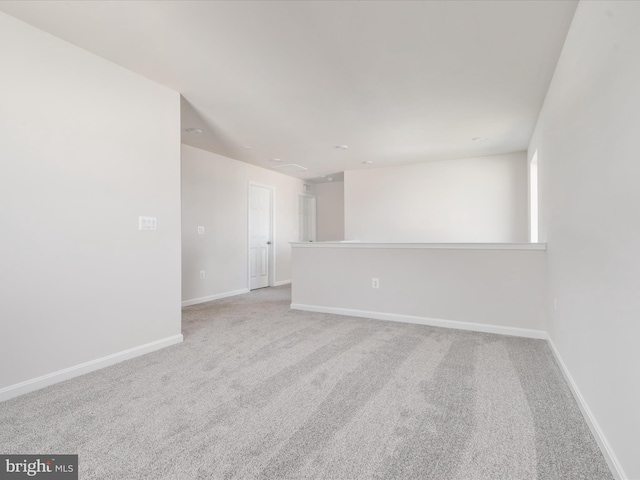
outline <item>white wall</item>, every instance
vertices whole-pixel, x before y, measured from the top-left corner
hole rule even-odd
[[[317,204],[316,241],[335,241],[344,240],[345,236],[344,219],[344,182],[327,182],[315,184],[315,191]]]
[[[548,241],[548,280],[547,313],[549,335],[627,478],[640,479],[640,408],[640,265],[640,190],[638,183],[640,172],[638,137],[640,120],[640,2],[580,2],[528,151],[530,155],[538,150],[541,217],[541,241]]]
[[[334,244],[297,244],[293,250],[293,268],[292,303],[299,308],[311,310],[446,326],[501,333],[543,336],[544,276],[544,250],[519,250],[490,247],[484,250],[478,247],[462,248],[405,245],[387,248],[383,245],[338,243]],[[372,278],[379,279],[379,289],[372,288]]]
[[[526,153],[521,153],[391,167],[366,169],[345,172],[345,235],[347,240],[377,242],[527,242],[527,184]]]
[[[185,303],[222,296],[248,289],[248,242],[248,191],[249,181],[275,188],[275,279],[277,285],[291,281],[291,249],[289,242],[298,241],[298,194],[303,192],[303,181],[298,179],[186,145],[182,145],[182,298]],[[205,235],[198,235],[197,226],[205,226]],[[205,279],[200,279],[200,270],[205,270]]]
[[[4,14],[0,13],[0,44],[2,105],[0,109],[0,175],[1,283],[0,388],[11,395],[11,386],[152,342],[180,335],[180,127],[178,94]],[[158,230],[153,232],[138,230],[138,215],[157,216]]]

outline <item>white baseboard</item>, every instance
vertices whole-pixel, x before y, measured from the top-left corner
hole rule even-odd
[[[28,393],[93,371],[101,369],[132,358],[136,357],[179,343],[183,341],[183,334],[176,335],[142,345],[67,368],[0,389],[0,401],[4,401],[14,397]]]
[[[398,322],[457,329],[522,337],[540,339],[547,339],[546,331],[494,325],[475,323],[415,316],[340,308],[298,304],[291,303],[292,309],[323,313],[327,313],[381,320],[393,321]]]
[[[273,286],[280,286],[287,285],[292,283],[291,279],[287,280],[286,280],[275,282]]]
[[[182,307],[184,307],[202,303],[233,296],[248,293],[251,291],[247,288],[242,289],[236,290],[222,293],[188,300],[182,301]]]
[[[628,478],[613,451],[605,436],[587,404],[577,385],[573,379],[563,360],[550,337],[549,336],[548,342],[558,364],[573,394],[586,422],[590,429],[612,473],[617,480],[625,480]]]

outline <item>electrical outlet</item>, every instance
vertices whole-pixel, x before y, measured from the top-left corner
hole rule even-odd
[[[205,277],[205,271],[200,271],[200,279],[204,279]]]
[[[372,278],[372,288],[376,289],[379,288],[380,284],[379,278]]]
[[[199,235],[204,235],[205,231],[205,227],[203,226],[198,226],[197,229]]]

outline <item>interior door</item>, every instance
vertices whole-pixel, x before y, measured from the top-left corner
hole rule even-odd
[[[314,196],[303,194],[299,194],[299,241],[304,242],[312,242],[316,240],[316,199]]]
[[[250,215],[249,220],[249,264],[250,290],[269,286],[269,262],[272,239],[272,234],[271,230],[272,224],[271,218],[273,194],[272,189],[256,185],[250,185],[249,206]]]

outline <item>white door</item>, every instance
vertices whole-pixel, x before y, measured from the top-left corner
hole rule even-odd
[[[269,286],[269,262],[272,239],[271,225],[272,201],[272,189],[256,185],[250,185],[249,206],[249,264],[250,290]]]
[[[316,198],[313,196],[303,194],[299,194],[299,241],[304,242],[311,242],[316,240]]]

